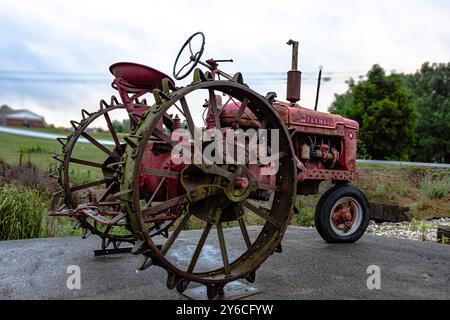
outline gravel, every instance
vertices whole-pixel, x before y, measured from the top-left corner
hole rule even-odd
[[[371,221],[365,233],[380,236],[412,240],[437,242],[437,229],[439,225],[450,225],[450,218],[441,218],[427,221],[418,220],[420,221],[415,220],[408,222],[392,223],[388,222],[378,223]]]

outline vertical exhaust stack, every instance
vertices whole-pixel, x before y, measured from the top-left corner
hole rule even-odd
[[[301,71],[298,70],[298,48],[299,42],[291,39],[287,43],[288,45],[292,45],[292,63],[291,70],[287,72],[287,100],[293,104],[300,100],[301,75]]]

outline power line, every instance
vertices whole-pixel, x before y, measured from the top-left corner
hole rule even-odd
[[[30,70],[0,70],[0,74],[16,74],[37,75],[47,75],[68,76],[74,76],[103,77],[105,76],[105,72],[83,72],[61,71],[52,71]]]
[[[111,76],[107,77],[105,73],[87,72],[55,71],[21,70],[0,70],[0,82],[25,83],[40,83],[63,84],[101,84],[113,81]],[[281,72],[248,71],[250,72],[243,72],[245,79],[250,82],[263,83],[286,82],[286,72]],[[323,81],[330,82],[343,81],[352,78],[365,79],[367,71],[323,71]],[[302,80],[307,83],[316,81],[317,77],[317,72],[303,72]],[[405,71],[408,69],[391,69],[392,73],[401,71]]]
[[[0,81],[17,82],[46,82],[67,83],[104,83],[112,80],[110,78],[109,80],[103,79],[105,80],[97,79],[98,80],[93,79],[89,80],[90,79],[74,79],[76,78],[71,79],[65,78],[67,79],[61,78],[34,78],[4,77],[0,76]]]
[[[37,70],[12,70],[0,69],[0,75],[3,74],[43,75],[70,76],[97,77],[105,77],[105,72],[95,72],[53,71],[43,70],[45,71]],[[331,75],[339,75],[343,76],[348,75],[355,75],[366,74],[369,70],[332,70],[328,71],[324,70],[322,74]],[[255,76],[260,77],[265,76],[269,77],[274,76],[285,76],[286,72],[282,72],[274,71],[276,72],[260,71],[247,71],[242,73],[249,76]],[[414,72],[418,69],[394,68],[385,68],[389,72],[397,73],[402,72]],[[302,71],[302,74],[305,75],[316,76],[318,71]]]

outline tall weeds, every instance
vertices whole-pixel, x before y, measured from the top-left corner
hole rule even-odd
[[[438,177],[430,175],[426,175],[420,184],[420,190],[422,194],[431,199],[441,199],[445,197],[450,191],[450,178],[447,176],[442,177]]]
[[[10,184],[19,186],[23,186],[35,189],[40,192],[49,195],[54,192],[57,188],[57,184],[56,180],[49,178],[49,172],[41,170],[36,166],[29,162],[22,165],[11,166],[0,160],[0,184]],[[56,169],[50,166],[49,167],[49,171],[55,171]]]
[[[54,236],[56,232],[55,221],[47,217],[48,205],[48,199],[43,195],[37,191],[28,187],[9,184],[0,184],[0,240],[9,240],[24,239]]]

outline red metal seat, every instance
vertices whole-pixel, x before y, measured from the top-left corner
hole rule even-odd
[[[174,81],[167,75],[157,70],[147,66],[139,64],[127,62],[120,62],[114,64],[109,67],[110,71],[115,77],[117,79],[124,81],[127,87],[134,88],[140,90],[144,89],[151,90],[157,88],[161,89],[161,81],[165,78],[169,78],[174,84]]]

